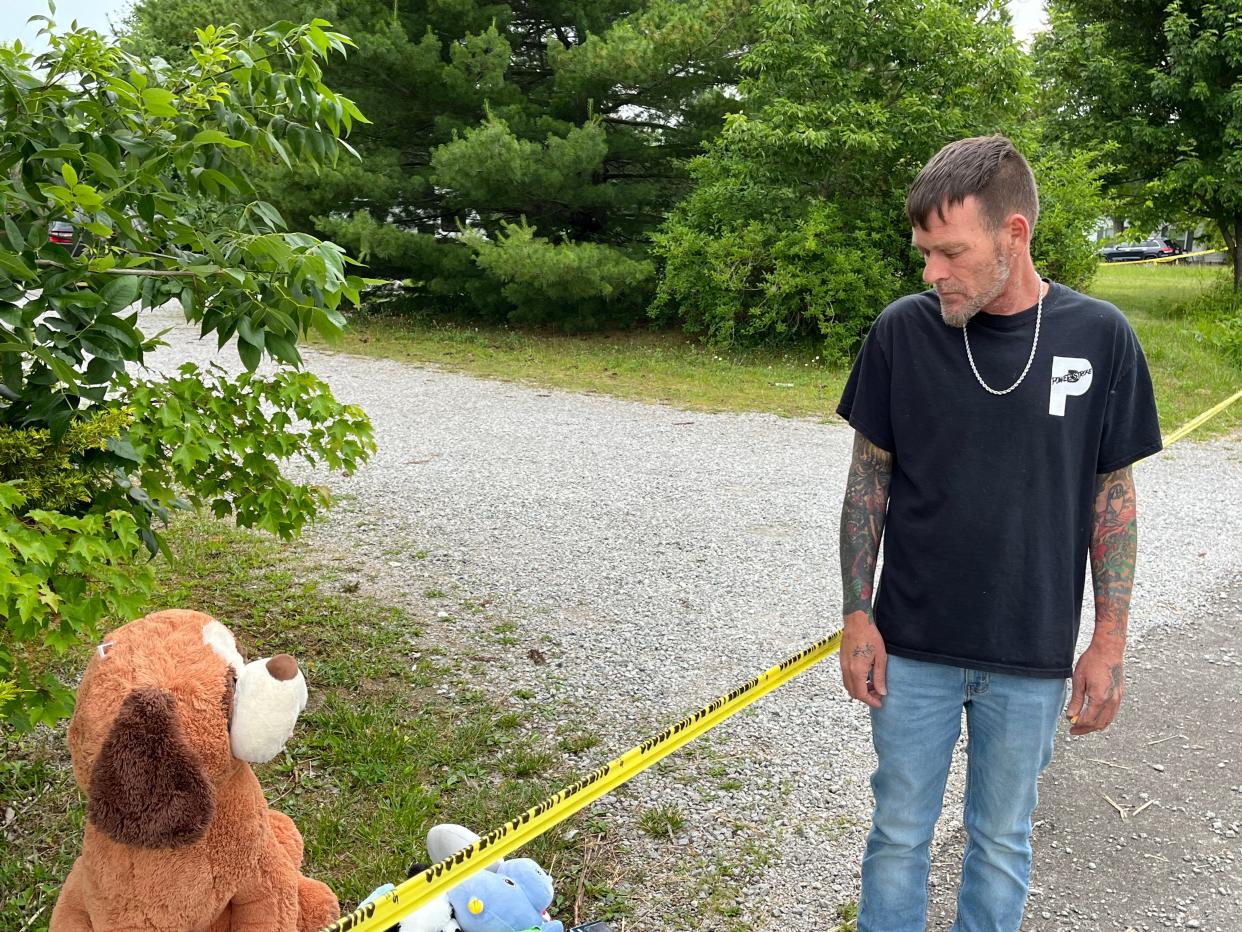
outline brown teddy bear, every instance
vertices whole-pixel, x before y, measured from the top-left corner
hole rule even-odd
[[[306,683],[293,657],[282,655],[245,664],[228,629],[205,614],[179,610],[154,613],[110,633],[85,671],[68,734],[75,778],[88,800],[83,848],[68,877],[52,915],[50,932],[227,932],[314,932],[339,917],[338,901],[326,884],[301,876],[302,839],[291,819],[269,808],[249,763],[269,760],[281,750],[306,702]]]

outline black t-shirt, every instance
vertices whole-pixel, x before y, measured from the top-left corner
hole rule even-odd
[[[1079,625],[1096,479],[1162,448],[1148,366],[1134,332],[1116,307],[1051,282],[1044,303],[1037,353],[1024,381],[1011,393],[995,397],[980,386],[970,368],[961,331],[943,323],[935,292],[907,296],[891,304],[877,319],[854,366],[837,409],[865,438],[894,455],[884,539],[884,560],[873,616],[891,654],[989,671],[1052,677],[1070,676]],[[1035,332],[1036,308],[1009,315],[977,314],[969,323],[970,346],[980,375],[993,389],[1007,389],[1024,370]]]

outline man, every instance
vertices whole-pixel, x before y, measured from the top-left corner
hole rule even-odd
[[[1137,540],[1136,508],[1131,463],[1162,448],[1150,379],[1138,340],[1117,308],[1039,277],[1029,251],[1038,209],[1036,184],[1027,162],[1002,135],[961,140],[945,147],[919,172],[906,201],[915,245],[925,260],[924,280],[935,290],[898,299],[878,317],[857,360],[837,410],[856,430],[840,531],[844,627],[840,656],[845,689],[870,707],[877,768],[871,780],[876,806],[862,869],[858,932],[920,932],[925,928],[930,844],[964,707],[968,738],[964,821],[968,833],[954,932],[1017,932],[1027,898],[1037,775],[1047,766],[1070,672],[1073,691],[1065,711],[1076,736],[1108,727],[1117,711],[1123,692],[1123,659]],[[1095,590],[1095,625],[1090,645],[1073,666],[1088,552]],[[873,607],[873,579],[882,534],[886,560]]]

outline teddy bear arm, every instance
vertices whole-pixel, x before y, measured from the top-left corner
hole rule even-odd
[[[237,889],[229,905],[231,916],[230,932],[295,932],[298,928],[298,887],[299,875],[273,838],[273,845],[262,857],[249,883]]]
[[[93,932],[93,927],[86,907],[82,884],[82,874],[79,865],[75,863],[64,885],[52,912],[48,932]]]
[[[94,923],[87,908],[81,873],[75,865],[69,876],[53,909],[48,928],[50,932],[150,932],[150,927],[145,924],[110,924],[105,921],[101,924]]]

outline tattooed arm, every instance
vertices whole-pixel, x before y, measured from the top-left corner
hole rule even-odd
[[[875,571],[886,513],[893,459],[891,454],[873,444],[860,433],[855,431],[853,451],[841,516],[840,541],[844,626],[840,654],[843,682],[850,695],[873,707],[879,707],[885,690],[886,650],[872,616],[872,600]]]
[[[1106,728],[1116,715],[1124,690],[1123,662],[1137,547],[1136,499],[1131,468],[1127,467],[1111,473],[1097,476],[1090,549],[1095,605],[1095,627],[1091,644],[1079,659],[1074,671],[1072,696],[1066,713],[1072,724],[1071,734],[1079,735]]]

